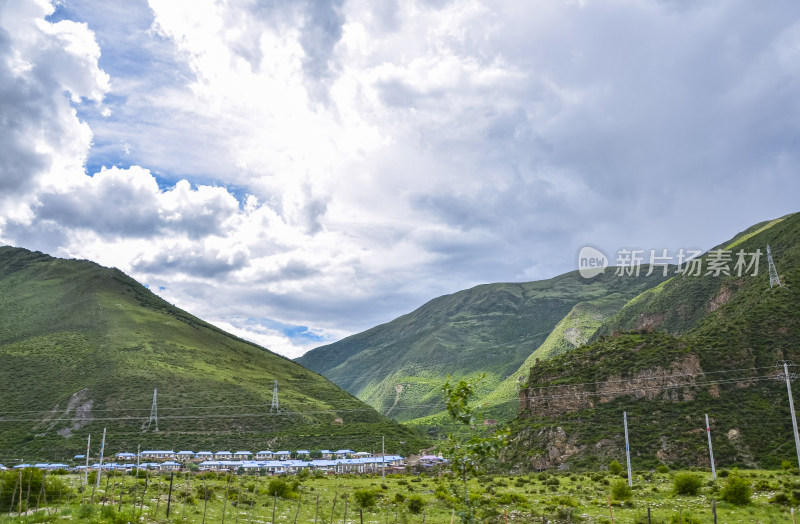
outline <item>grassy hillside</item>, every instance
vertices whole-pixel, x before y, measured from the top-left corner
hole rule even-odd
[[[320,373],[385,414],[404,422],[442,412],[441,387],[447,375],[462,376],[486,373],[480,394],[486,395],[518,371],[523,362],[546,341],[554,328],[578,303],[596,301],[599,308],[606,297],[633,297],[665,279],[656,273],[647,278],[615,277],[609,271],[588,281],[573,272],[549,280],[525,283],[488,284],[435,299],[413,312],[385,324],[312,351],[297,360],[301,365]],[[565,326],[566,337],[576,332]],[[609,298],[609,303],[625,303]]]
[[[323,377],[265,349],[232,336],[172,306],[123,273],[85,261],[56,259],[43,254],[4,246],[0,250],[0,396],[4,400],[0,420],[0,463],[19,458],[65,459],[85,448],[87,433],[98,443],[103,427],[108,427],[108,451],[135,450],[139,443],[145,448],[228,449],[323,447],[353,447],[376,448],[385,433],[388,449],[410,449],[421,442],[413,433],[388,420]],[[159,433],[147,428],[154,388],[158,388]],[[278,379],[282,414],[269,414],[273,381]]]
[[[518,393],[532,367],[540,360],[551,358],[574,349],[586,343],[593,335],[603,322],[619,311],[630,300],[633,289],[625,293],[615,293],[596,299],[578,303],[572,309],[556,326],[547,338],[523,363],[516,372],[506,379],[489,394],[479,401],[485,406],[486,417],[505,420],[513,418],[518,410]]]
[[[691,330],[717,309],[711,302],[716,296],[723,300],[746,284],[751,284],[753,278],[748,276],[720,278],[703,276],[697,277],[676,275],[668,281],[643,293],[631,301],[598,330],[595,337],[607,335],[616,330],[628,330],[651,329],[673,333],[682,333]],[[796,242],[797,238],[793,230],[798,215],[792,215],[755,225],[716,247],[734,252],[742,249],[748,254],[760,248],[761,256],[757,279],[769,283],[766,255],[766,245],[770,244],[776,257]],[[703,267],[707,267],[708,256],[705,255]]]
[[[660,461],[691,465],[701,463],[706,452],[703,415],[711,417],[715,456],[730,464],[774,466],[794,457],[786,387],[775,364],[783,360],[792,360],[795,374],[800,364],[800,213],[751,228],[720,247],[751,253],[770,245],[783,286],[770,288],[765,254],[762,258],[758,274],[677,276],[631,301],[601,328],[602,335],[589,344],[537,364],[531,368],[522,416],[515,421],[516,445],[510,448],[509,458],[541,466],[567,463],[585,465],[611,457],[624,458],[621,419],[623,411],[628,411],[632,442],[636,440],[635,469],[651,466]],[[703,268],[707,267],[709,254],[703,256]]]

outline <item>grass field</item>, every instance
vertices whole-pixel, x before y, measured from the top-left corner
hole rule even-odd
[[[45,491],[41,489],[41,473],[7,471],[0,486],[0,522],[80,521],[85,522],[237,522],[360,523],[416,522],[447,523],[453,519],[452,488],[463,494],[463,485],[453,485],[447,475],[390,475],[383,482],[379,476],[275,477],[227,475],[223,473],[175,474],[169,497],[170,474],[102,475],[99,489],[84,486],[82,476],[47,474]],[[620,484],[626,487],[628,482],[610,472],[541,474],[514,477],[486,476],[468,482],[469,493],[482,522],[612,522],[619,523],[647,522],[648,508],[652,523],[713,522],[712,499],[720,523],[748,522],[773,523],[792,522],[791,508],[799,503],[800,481],[797,470],[732,472],[720,470],[720,478],[713,482],[710,472],[634,472],[631,496],[616,496]],[[751,503],[741,506],[722,501],[726,481],[738,475],[752,490]],[[689,474],[697,480],[697,495],[676,495],[675,478]]]

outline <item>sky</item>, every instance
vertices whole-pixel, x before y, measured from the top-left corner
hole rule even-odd
[[[750,0],[116,0],[0,0],[0,243],[120,268],[172,303],[220,327],[290,357],[408,313],[430,299],[483,283],[538,280],[576,269],[578,249],[590,244],[611,253],[625,246],[647,249],[711,248],[752,224],[800,210],[800,2],[785,0],[754,3]]]

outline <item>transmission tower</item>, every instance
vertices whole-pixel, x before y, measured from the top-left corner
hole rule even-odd
[[[767,245],[767,257],[769,270],[770,284],[770,289],[775,285],[782,287],[784,286],[780,281],[771,253],[770,247],[771,246]]]
[[[278,388],[278,381],[274,379],[273,395],[271,408],[269,413],[279,413],[280,411],[279,407]]]
[[[148,424],[148,430],[152,424],[155,424],[155,431],[158,432],[157,408],[157,387],[154,391],[153,400],[151,410],[150,418]]]

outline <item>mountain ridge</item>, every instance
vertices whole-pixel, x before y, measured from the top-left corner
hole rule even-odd
[[[377,446],[383,433],[391,449],[409,451],[424,444],[416,433],[395,424],[322,377],[265,348],[232,335],[166,302],[123,272],[87,261],[57,258],[19,248],[0,246],[0,370],[0,388],[7,410],[0,415],[0,459],[9,454],[61,459],[84,448],[86,436],[108,427],[110,449],[136,448],[137,443],[152,447],[264,447],[268,442],[289,447]],[[147,429],[153,390],[158,388],[160,433]],[[279,381],[280,413],[270,413],[273,380]]]
[[[620,425],[622,414],[627,413],[631,441],[637,443],[632,467],[643,470],[664,463],[679,466],[709,466],[706,438],[696,438],[706,427],[703,415],[709,414],[716,466],[775,467],[794,453],[783,445],[791,439],[791,420],[781,361],[791,360],[793,372],[798,364],[800,335],[800,212],[753,226],[699,257],[705,269],[720,256],[716,249],[741,249],[743,253],[763,253],[759,272],[726,275],[704,270],[698,275],[680,275],[642,293],[605,322],[588,344],[534,365],[519,396],[521,414],[512,422],[513,438],[505,459],[533,469],[556,467],[596,467],[606,461],[624,459],[624,441]],[[771,286],[765,253],[769,244],[783,286]]]
[[[581,301],[597,299],[618,292],[630,297],[662,280],[659,275],[634,280],[605,273],[587,280],[574,271],[545,280],[530,282],[485,284],[433,299],[413,311],[391,321],[331,344],[314,349],[295,361],[324,375],[383,413],[390,412],[397,420],[408,421],[438,413],[444,409],[440,389],[447,375],[461,376],[486,373],[478,395],[486,395],[519,370],[520,365],[544,342],[558,323]]]

